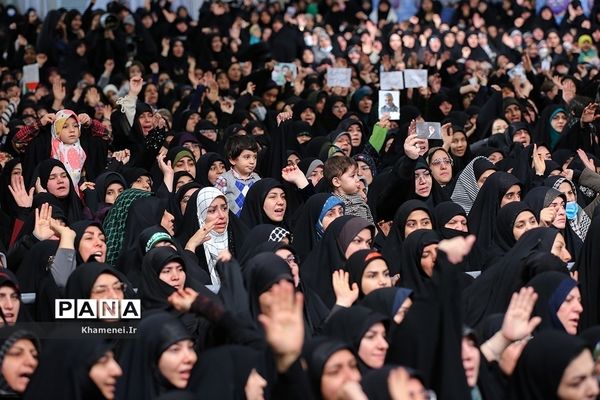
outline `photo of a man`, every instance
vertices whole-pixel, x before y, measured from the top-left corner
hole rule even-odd
[[[379,91],[379,119],[383,116],[388,116],[392,120],[398,120],[400,117],[400,97],[398,91]]]
[[[399,107],[394,104],[394,99],[392,94],[390,93],[386,93],[385,96],[385,104],[380,108],[380,112],[382,113],[386,113],[399,112]]]

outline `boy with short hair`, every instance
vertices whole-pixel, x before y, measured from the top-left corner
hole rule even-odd
[[[258,144],[252,136],[242,135],[230,137],[225,145],[225,152],[232,169],[230,169],[217,178],[215,183],[215,187],[224,193],[228,201],[228,205],[230,209],[235,215],[239,217],[244,204],[247,193],[251,186],[257,181],[261,179],[259,175],[254,172],[257,161],[257,154],[259,150]]]
[[[343,201],[345,206],[345,214],[361,217],[374,224],[370,208],[359,194],[360,186],[360,179],[358,175],[357,162],[351,158],[346,156],[329,157],[324,166],[324,177],[331,187],[332,193]]]

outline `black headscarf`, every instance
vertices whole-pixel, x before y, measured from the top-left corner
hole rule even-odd
[[[255,321],[261,313],[258,299],[261,294],[269,290],[275,284],[282,280],[293,281],[290,269],[286,261],[273,253],[267,253],[263,252],[249,260],[244,274],[246,286],[248,291],[249,299],[250,312]]]
[[[321,223],[320,219],[323,213],[323,209],[330,198],[343,207],[343,202],[329,193],[317,193],[310,197],[298,211],[298,215],[292,228],[293,236],[293,244],[299,255],[302,259],[315,248],[322,238],[317,229],[317,225]]]
[[[365,270],[372,261],[379,259],[387,263],[384,257],[378,251],[369,249],[364,249],[356,252],[347,260],[344,269],[349,272],[349,283],[351,287],[354,282],[359,286],[359,299],[363,298],[365,295],[361,286],[362,278]]]
[[[128,187],[127,183],[122,175],[116,172],[112,171],[108,171],[98,176],[95,181],[95,190],[97,198],[97,205],[105,204],[105,200],[106,192],[109,186],[114,183],[120,183],[123,187],[124,190]]]
[[[349,216],[342,216],[333,221],[326,230],[323,239],[319,244],[308,256],[302,263],[301,270],[302,279],[308,286],[313,288],[321,298],[327,307],[332,307],[335,301],[332,283],[332,273],[335,271],[344,267],[346,261],[345,252],[351,241],[362,229],[370,229],[374,235],[374,227],[367,221],[359,217]]]
[[[406,299],[411,297],[414,292],[410,289],[402,287],[391,287],[389,288],[380,288],[366,295],[359,304],[387,317],[392,322],[394,317]]]
[[[344,308],[337,311],[327,320],[323,327],[323,332],[327,335],[333,338],[338,339],[350,344],[354,352],[358,354],[361,341],[368,330],[375,324],[381,322],[387,329],[388,321],[387,317],[375,312],[368,308],[358,305],[348,308]],[[362,371],[369,369],[359,357],[359,365]]]
[[[227,165],[225,158],[221,155],[217,153],[213,152],[208,152],[200,157],[196,165],[197,171],[196,180],[205,187],[214,185],[210,182],[208,178],[208,174],[211,166],[217,161],[221,161],[225,165]]]
[[[254,253],[254,249],[265,242],[279,242],[285,238],[291,239],[291,234],[283,228],[270,224],[260,224],[253,227],[248,233],[239,253],[239,260],[242,266],[243,267],[250,257],[250,253]]]
[[[465,236],[469,233],[450,228],[446,228],[445,225],[455,217],[459,215],[467,218],[467,214],[463,208],[458,204],[451,201],[446,201],[437,205],[434,210],[434,221],[436,230],[442,238],[449,239],[458,236]]]
[[[535,228],[524,233],[513,247],[504,257],[488,268],[463,292],[463,297],[465,309],[465,323],[469,326],[475,326],[488,315],[506,311],[512,294],[526,284],[530,278],[530,274],[526,269],[524,261],[535,252],[550,253],[558,231],[553,228]]]
[[[15,290],[19,297],[19,301],[20,305],[19,310],[16,321],[17,323],[26,322],[30,320],[30,316],[26,308],[21,299],[21,291],[18,280],[15,274],[7,268],[2,268],[0,271],[0,288],[6,286],[10,286]],[[6,325],[5,317],[0,309],[0,317],[4,321],[4,325]]]
[[[55,339],[48,343],[41,355],[39,365],[28,386],[24,399],[52,399],[56,400],[63,399],[86,400],[105,399],[99,389],[89,376],[90,369],[109,351],[113,349],[114,343],[106,339],[93,337],[82,339]]]
[[[16,342],[22,339],[27,339],[33,344],[38,354],[41,350],[40,341],[34,332],[15,326],[7,327],[9,326],[3,326],[0,330],[0,365],[2,365],[7,354],[7,353]],[[0,374],[0,397],[5,398],[21,398],[21,396],[12,389],[8,384],[4,376]],[[36,376],[35,372],[33,376],[34,378]],[[28,386],[31,390],[31,386]]]
[[[128,341],[125,345],[122,353],[119,357],[119,363],[123,366],[124,374],[117,384],[116,398],[133,398],[143,400],[153,400],[160,394],[174,388],[159,371],[158,364],[161,355],[172,345],[183,340],[191,340],[192,337],[183,324],[174,316],[165,312],[157,311],[143,318],[139,325],[140,340]]]
[[[558,389],[565,370],[574,358],[579,356],[586,348],[586,343],[581,338],[568,335],[564,332],[552,331],[546,331],[536,334],[527,344],[519,358],[514,371],[509,382],[509,400],[537,400],[558,399]]]
[[[493,174],[487,179],[479,191],[469,214],[470,227],[470,231],[477,236],[477,240],[472,251],[469,256],[470,264],[475,265],[481,265],[481,262],[485,260],[485,256],[492,245],[496,228],[497,214],[499,210],[502,199],[511,186],[518,185],[522,188],[521,184],[517,178],[510,174],[501,171]]]
[[[114,276],[122,283],[127,285],[128,281],[124,275],[108,264],[95,262],[80,264],[71,274],[68,279],[65,292],[67,298],[76,299],[89,299],[91,296],[91,291],[96,281],[100,275],[106,273]],[[124,293],[125,298],[133,297],[134,293],[128,285],[126,290]]]
[[[402,245],[405,239],[405,234],[404,236],[406,222],[411,213],[416,210],[420,210],[424,211],[429,215],[433,222],[433,215],[427,204],[419,200],[409,200],[400,206],[397,211],[394,218],[392,227],[390,232],[383,247],[382,252],[385,258],[390,261],[389,265],[390,269],[390,273],[392,276],[400,272],[402,257]]]
[[[413,290],[418,293],[426,294],[429,289],[431,279],[421,267],[421,258],[424,248],[429,245],[439,243],[440,239],[436,231],[432,230],[418,229],[407,236],[403,244],[402,254],[403,258],[401,263],[400,278],[400,282],[402,286]]]
[[[12,159],[7,161],[2,170],[0,174],[0,209],[9,215],[15,216],[19,210],[19,208],[14,199],[8,188],[11,183],[12,173],[13,169],[22,162],[18,159]]]
[[[534,308],[533,315],[541,317],[542,321],[537,330],[555,329],[565,332],[565,329],[558,317],[557,313],[562,304],[571,290],[577,286],[577,282],[571,278],[568,274],[554,271],[548,271],[538,275],[529,281],[528,286],[532,287],[539,296]]]
[[[126,221],[124,239],[122,245],[122,249],[129,249],[136,246],[140,233],[147,228],[156,225],[160,225],[164,212],[167,207],[167,201],[154,196],[141,198],[134,201],[131,205]]]
[[[308,374],[315,400],[321,398],[321,384],[324,368],[329,358],[339,351],[343,350],[347,350],[355,354],[351,345],[344,341],[336,338],[324,337],[316,337],[306,344],[303,351],[307,366]]]
[[[91,226],[97,227],[103,234],[104,232],[101,224],[95,221],[83,220],[84,221],[79,221],[70,225],[70,227],[75,233],[74,245],[76,257],[77,264],[82,264],[82,263],[95,261],[95,256],[91,255],[89,259],[85,260],[81,257],[79,250],[79,246],[83,236],[87,228]]]
[[[80,220],[84,218],[83,205],[78,196],[73,182],[67,173],[67,178],[69,182],[69,192],[68,196],[62,199],[58,199],[62,209],[67,216],[69,223],[72,223]],[[55,167],[61,167],[66,173],[66,169],[64,165],[61,161],[53,159],[47,159],[39,164],[37,168],[41,186],[47,190],[48,181],[52,170]],[[35,185],[35,181],[31,183]]]
[[[284,187],[278,180],[271,178],[263,178],[252,185],[246,196],[240,218],[245,225],[251,228],[259,224],[271,224],[279,226],[286,226],[286,217],[288,213],[288,209],[286,205],[286,213],[282,222],[275,222],[269,219],[264,210],[263,205],[270,190],[275,188],[279,188],[285,191]]]

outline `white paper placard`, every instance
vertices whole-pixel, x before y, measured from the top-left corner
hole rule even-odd
[[[272,80],[276,82],[280,86],[285,85],[286,81],[286,75],[288,71],[292,73],[292,80],[296,79],[297,73],[297,68],[296,64],[292,63],[278,63],[274,68],[272,72]]]
[[[404,71],[404,84],[405,88],[412,88],[427,87],[428,83],[428,74],[427,70],[423,69],[408,69]]]
[[[351,72],[352,72],[351,68],[328,68],[326,77],[327,81],[327,85],[330,87],[341,87],[345,88],[347,87],[351,87]]]
[[[36,87],[39,82],[39,68],[37,63],[32,64],[23,66],[23,75],[22,80],[24,88],[31,92],[35,90]]]
[[[392,90],[396,89],[397,90],[404,89],[404,82],[403,75],[402,71],[397,71],[383,72],[383,70],[380,74],[380,90]]]

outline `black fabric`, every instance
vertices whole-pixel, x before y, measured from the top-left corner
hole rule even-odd
[[[126,277],[120,272],[108,264],[95,262],[80,264],[71,274],[68,279],[65,291],[67,298],[76,299],[87,299],[91,298],[91,291],[96,281],[100,275],[106,273],[114,276],[121,282],[128,285],[125,292],[124,291],[125,298],[135,297],[135,294],[130,286]]]
[[[65,399],[84,400],[105,399],[99,389],[89,376],[90,369],[109,351],[114,347],[114,343],[105,339],[94,337],[83,339],[79,338],[55,339],[50,342],[44,343],[39,364],[27,387],[24,399],[46,399],[61,400]]]
[[[458,236],[464,236],[469,233],[445,227],[446,224],[455,217],[461,215],[467,219],[467,215],[464,209],[458,204],[451,201],[447,201],[438,204],[434,210],[434,219],[436,231],[439,233],[442,238],[449,239]]]
[[[227,165],[225,158],[221,155],[217,153],[213,152],[209,152],[201,156],[196,165],[197,171],[196,180],[205,187],[214,186],[210,182],[208,178],[208,173],[212,165],[217,161],[221,161],[225,165]]]
[[[278,256],[272,253],[261,253],[249,260],[244,275],[249,297],[250,312],[255,321],[258,321],[258,315],[260,315],[259,296],[270,289],[274,285],[282,280],[293,281],[290,269],[285,260]]]
[[[347,260],[344,268],[349,274],[349,283],[351,287],[355,282],[359,289],[359,300],[365,296],[361,284],[363,276],[365,270],[372,261],[379,259],[386,261],[380,253],[375,250],[364,249],[358,251],[351,255],[349,259]]]
[[[346,261],[345,255],[345,251],[349,242],[343,248],[338,239],[346,229],[348,236],[354,237],[363,229],[369,228],[373,231],[373,227],[366,221],[359,217],[347,216],[342,216],[333,221],[326,230],[323,239],[319,244],[308,256],[305,261],[302,262],[301,273],[302,280],[319,295],[327,307],[331,308],[335,301],[332,283],[332,273],[337,270],[343,268]]]
[[[294,246],[302,260],[306,256],[316,247],[320,240],[316,228],[323,207],[326,202],[332,195],[328,193],[317,193],[309,198],[302,207],[298,211],[298,215],[292,227]]]
[[[368,308],[358,305],[348,308],[344,308],[337,311],[327,320],[323,327],[324,334],[350,344],[353,351],[357,354],[362,340],[364,336],[371,327],[377,323],[383,323],[386,328],[388,324],[388,318],[383,315],[377,313]],[[358,359],[360,368],[363,372],[369,369],[360,357]]]
[[[167,201],[152,196],[135,200],[130,206],[125,225],[125,232],[122,247],[124,249],[130,249],[136,245],[141,232],[147,228],[156,225],[160,225],[164,213],[167,207]]]
[[[474,327],[488,315],[505,311],[509,303],[513,292],[524,286],[527,280],[523,281],[523,276],[530,277],[529,273],[524,270],[523,261],[533,253],[537,251],[549,253],[551,250],[558,231],[553,228],[535,228],[523,234],[512,249],[506,253],[504,257],[484,271],[463,293],[464,297],[465,323]]]
[[[69,182],[69,193],[67,197],[62,199],[58,199],[62,209],[67,216],[69,223],[72,223],[80,220],[84,218],[83,205],[78,196],[73,182],[67,173],[67,178]],[[66,173],[66,169],[63,163],[58,160],[52,159],[47,159],[39,164],[36,169],[37,171],[37,177],[39,177],[41,186],[47,190],[47,185],[51,172],[54,167],[61,167]],[[36,183],[34,181],[30,183],[32,186]]]
[[[374,291],[365,296],[359,304],[387,317],[391,321],[392,321],[398,310],[406,299],[410,298],[413,294],[413,290],[403,287],[392,287],[388,288],[381,288]]]
[[[390,273],[392,276],[400,272],[401,267],[401,263],[403,259],[402,252],[402,246],[405,239],[405,228],[406,222],[411,213],[416,210],[420,210],[425,211],[429,215],[433,222],[432,213],[428,206],[423,201],[417,200],[409,200],[400,206],[396,212],[393,222],[391,230],[382,249],[382,253],[386,259],[390,261],[389,265],[390,269]]]
[[[304,345],[303,355],[306,362],[310,382],[315,400],[321,398],[321,382],[324,368],[329,358],[339,351],[343,350],[347,350],[354,354],[352,346],[347,342],[329,337],[322,336],[316,337]]]
[[[270,190],[275,188],[279,188],[285,191],[284,187],[278,180],[271,178],[263,178],[253,184],[251,188],[249,189],[245,199],[243,208],[240,215],[241,220],[247,227],[251,228],[260,224],[271,224],[279,226],[286,226],[286,218],[284,215],[284,220],[280,222],[271,221],[264,211],[263,206],[265,200]],[[288,213],[287,206],[286,208],[286,217]]]
[[[420,229],[413,232],[407,236],[403,244],[402,253],[403,259],[401,264],[400,277],[400,284],[404,287],[411,289],[418,293],[425,294],[431,289],[431,279],[422,268],[421,263],[421,258],[424,248],[429,245],[439,243],[440,239],[436,231],[430,230]],[[433,272],[435,274],[435,267]]]
[[[517,178],[507,173],[499,171],[491,175],[485,182],[479,191],[469,214],[470,231],[478,237],[473,249],[469,255],[470,264],[475,266],[480,265],[485,259],[486,253],[493,243],[498,211],[503,197],[510,187],[514,185],[518,185],[522,187]]]
[[[83,236],[85,232],[88,227],[93,226],[97,228],[104,234],[104,232],[101,224],[95,221],[83,220],[84,221],[79,221],[70,225],[70,227],[75,233],[74,245],[77,264],[85,263],[86,262],[95,261],[95,256],[91,255],[89,259],[83,260],[81,255],[79,251],[79,246]]]
[[[261,244],[270,240],[270,235],[277,227],[271,224],[260,224],[253,227],[248,233],[240,249],[239,256],[239,260],[242,266],[246,264],[250,257],[249,258],[250,253],[253,253],[254,249]]]
[[[520,356],[509,382],[509,400],[536,400],[559,399],[558,389],[565,370],[573,359],[577,357],[585,350],[586,344],[581,338],[568,335],[562,332],[554,331],[545,331],[537,334],[528,342]]]
[[[564,326],[558,318],[557,312],[563,302],[570,291],[577,286],[577,282],[572,279],[568,274],[554,271],[548,271],[538,275],[529,281],[528,286],[533,288],[538,295],[538,299],[534,308],[533,315],[538,316],[542,319],[540,325],[536,328],[538,331],[552,329],[561,331],[566,333]]]
[[[580,288],[581,292],[583,309],[581,316],[580,325],[583,329],[600,324],[600,270],[598,267],[600,264],[600,246],[597,245],[600,243],[600,218],[597,217],[593,219],[581,251],[580,256],[576,263],[574,268],[578,271]]]
[[[32,319],[25,305],[21,300],[21,289],[18,280],[16,276],[12,271],[7,268],[2,268],[0,271],[0,288],[5,286],[9,286],[15,289],[15,290],[19,296],[19,301],[20,305],[16,320],[17,323],[28,322]],[[6,325],[5,314],[0,310],[0,317],[4,321],[4,325]]]
[[[170,346],[183,340],[193,339],[179,319],[168,313],[159,311],[144,317],[139,324],[140,339],[128,341],[124,344],[122,351],[118,358],[119,363],[122,367],[124,373],[117,383],[116,398],[133,398],[143,400],[152,400],[160,394],[174,388],[161,374],[157,367],[161,355]]]

